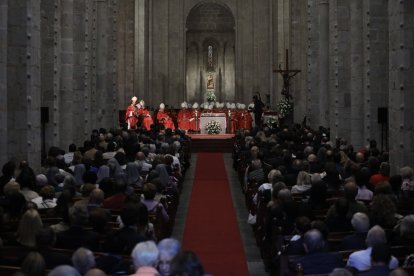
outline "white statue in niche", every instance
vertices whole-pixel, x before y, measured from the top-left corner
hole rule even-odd
[[[212,74],[211,71],[208,75],[207,80],[207,89],[212,90],[214,89],[214,79]]]

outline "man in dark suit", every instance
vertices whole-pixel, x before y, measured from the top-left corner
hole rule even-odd
[[[108,236],[105,242],[104,246],[105,250],[111,253],[129,255],[136,244],[147,239],[137,231],[137,225],[138,219],[140,212],[139,208],[147,208],[144,206],[140,206],[137,204],[129,204],[122,209],[120,214],[123,226],[121,229],[117,230]]]
[[[83,205],[75,205],[69,209],[70,228],[68,230],[61,232],[57,234],[57,238],[56,247],[61,248],[72,249],[76,249],[82,246],[88,248],[93,251],[99,250],[99,235],[94,232],[85,230],[84,227],[88,220],[88,214],[87,207]]]
[[[49,227],[40,230],[40,231],[36,236],[37,251],[42,255],[45,261],[47,268],[51,269],[57,266],[62,265],[70,265],[71,263],[69,257],[54,251],[52,249],[54,246],[56,239],[56,235],[54,231]]]
[[[341,250],[361,250],[366,248],[366,239],[367,235],[370,225],[369,217],[365,214],[360,212],[356,212],[351,219],[351,223],[354,229],[354,233],[343,238],[341,246]]]
[[[295,268],[299,267],[303,270],[303,274],[319,274],[330,273],[334,268],[343,267],[344,264],[340,255],[336,253],[327,252],[323,249],[325,249],[325,242],[323,236],[319,230],[313,229],[305,233],[303,240],[306,255],[299,258],[296,262]]]

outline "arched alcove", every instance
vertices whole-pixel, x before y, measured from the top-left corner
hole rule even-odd
[[[192,102],[201,102],[205,100],[205,95],[207,90],[214,90],[219,101],[234,101],[235,95],[235,65],[234,60],[235,28],[235,20],[231,10],[227,7],[216,2],[203,2],[193,7],[188,15],[186,23],[186,100]],[[213,77],[213,85],[207,83],[207,77]]]

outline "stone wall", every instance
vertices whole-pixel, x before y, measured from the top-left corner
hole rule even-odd
[[[72,0],[30,0],[26,1],[0,0],[0,161],[26,159],[35,166],[39,166],[43,140],[46,148],[55,145],[65,148],[73,142],[79,145],[87,138],[92,128],[118,126],[118,110],[125,109],[133,95],[145,99],[150,106],[157,106],[161,101],[177,108],[183,100],[188,99],[186,70],[194,71],[190,77],[202,85],[203,80],[199,73],[201,48],[193,43],[187,43],[187,19],[192,9],[200,5],[219,5],[229,11],[234,18],[234,44],[222,45],[222,65],[234,64],[234,80],[220,85],[226,95],[234,94],[234,101],[249,103],[254,92],[260,92],[264,100],[274,106],[281,98],[281,77],[272,71],[280,65],[285,68],[285,49],[289,49],[290,68],[303,70],[291,81],[295,105],[295,122],[302,122],[305,115],[311,127],[330,126],[333,140],[338,137],[344,138],[360,149],[373,139],[386,150],[386,139],[381,143],[381,126],[377,114],[379,107],[389,107],[389,147],[394,171],[402,165],[414,163],[414,124],[410,117],[414,112],[414,82],[413,1],[359,0],[164,0],[117,0],[94,1]],[[224,16],[222,21],[200,20],[197,30],[211,27],[228,30],[227,17],[218,11],[214,14]],[[40,119],[40,107],[48,108],[50,120],[42,125]],[[192,55],[197,57],[197,62],[187,63]],[[194,94],[203,92],[193,84]],[[42,126],[46,135],[42,139]],[[232,100],[228,96],[221,100]]]
[[[401,165],[414,165],[414,120],[412,119],[414,112],[414,33],[414,2],[401,0],[397,3],[389,2],[388,10],[389,22],[389,107],[390,111],[389,116],[390,138],[390,158],[394,171]]]
[[[117,81],[117,6],[115,1],[53,0],[7,1],[1,0],[0,5],[1,18],[0,25],[1,50],[0,55],[0,85],[1,95],[0,112],[1,116],[0,123],[0,160],[2,164],[11,159],[16,161],[27,160],[36,169],[40,167],[41,153],[51,146],[57,146],[66,149],[71,142],[81,146],[93,128],[104,127],[108,128],[118,126]],[[48,109],[49,121],[41,124],[41,107]]]
[[[234,55],[223,56],[226,63],[234,58],[234,88],[230,87],[229,83],[222,84],[223,89],[234,90],[234,100],[249,103],[254,92],[261,92],[263,99],[267,95],[271,99],[271,103],[275,104],[278,97],[275,92],[279,78],[272,72],[281,57],[284,61],[284,48],[289,38],[289,33],[283,34],[282,45],[283,51],[273,51],[276,41],[272,34],[278,34],[278,18],[282,18],[285,24],[283,30],[289,30],[290,26],[286,16],[278,17],[276,13],[280,4],[283,9],[279,12],[289,11],[289,0],[260,1],[230,0],[215,1],[195,0],[184,0],[154,1],[140,0],[135,2],[135,43],[134,86],[132,91],[124,89],[125,84],[117,83],[123,90],[118,108],[123,110],[133,95],[145,99],[150,106],[157,107],[160,102],[165,102],[172,106],[178,107],[181,102],[187,99],[186,77],[187,53],[192,54],[196,51],[186,44],[186,26],[187,18],[193,8],[199,5],[220,5],[231,11],[236,23],[234,50]],[[131,38],[128,34],[118,42],[118,58],[122,58],[122,52],[126,52]],[[228,28],[225,21],[213,23],[201,20],[198,27],[202,28],[213,25],[218,29]],[[128,63],[121,63],[119,71],[129,75],[132,69]],[[131,20],[131,15],[120,18],[120,26]],[[190,74],[193,79],[200,78],[198,70]],[[123,4],[128,5],[128,1],[120,1],[119,5]],[[189,90],[196,90],[196,87],[190,87]],[[227,97],[221,97],[225,100],[232,100]],[[192,94],[201,93],[199,89]],[[227,45],[227,50],[234,45]]]

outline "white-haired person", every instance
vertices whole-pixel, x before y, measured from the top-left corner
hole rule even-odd
[[[73,254],[71,259],[73,265],[80,274],[83,275],[89,270],[95,267],[96,264],[95,259],[93,252],[86,248],[82,247],[79,247]]]
[[[355,232],[351,234],[346,236],[342,240],[341,246],[341,250],[361,250],[366,248],[366,240],[368,231],[370,227],[370,222],[369,218],[367,214],[360,212],[356,212],[351,219],[351,223]]]
[[[153,124],[153,120],[151,115],[148,109],[146,109],[144,100],[141,100],[139,104],[138,116],[142,117],[142,126],[149,130],[151,129],[151,125]]]
[[[159,257],[158,269],[162,276],[167,276],[171,275],[170,266],[170,264],[172,260],[181,249],[181,245],[179,241],[175,239],[171,238],[167,238],[162,240],[158,243],[158,249],[160,254]]]
[[[128,107],[126,111],[125,117],[125,121],[127,124],[128,129],[135,129],[137,126],[138,121],[137,104],[137,97],[135,96],[131,98],[131,103]]]
[[[136,245],[131,253],[131,257],[136,271],[133,275],[137,276],[142,275],[140,276],[147,275],[153,275],[155,276],[160,274],[155,268],[158,262],[159,258],[159,251],[155,242],[151,241],[144,241],[146,242],[141,242]]]
[[[157,115],[157,120],[159,124],[163,125],[165,129],[170,129],[175,130],[175,127],[172,119],[169,115],[165,110],[165,105],[166,104],[162,103],[159,105],[159,109]]]
[[[188,104],[185,102],[184,101],[181,105],[181,109],[178,114],[177,117],[178,124],[178,128],[184,130],[188,131],[190,128],[191,111],[188,108]]]

